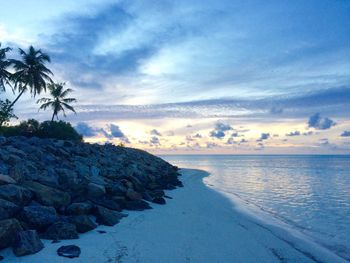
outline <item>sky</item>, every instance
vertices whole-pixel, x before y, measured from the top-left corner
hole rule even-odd
[[[48,65],[54,73],[54,81],[65,82],[66,86],[75,90],[73,96],[79,101],[74,105],[78,114],[69,114],[65,120],[70,121],[85,138],[89,142],[124,144],[128,146],[140,148],[159,154],[350,154],[350,0],[247,0],[243,1],[229,0],[180,0],[176,1],[160,0],[129,1],[95,0],[27,0],[7,1],[0,0],[0,43],[13,47],[10,57],[17,57],[17,47],[26,48],[31,45],[42,50],[50,55],[52,62]],[[14,107],[20,120],[35,118],[42,120],[50,119],[50,112],[38,111],[36,100],[46,94],[40,94],[36,99],[27,94]],[[14,95],[9,90],[5,96],[12,99]]]

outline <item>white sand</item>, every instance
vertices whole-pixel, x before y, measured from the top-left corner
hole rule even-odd
[[[100,234],[95,230],[80,236],[80,240],[63,241],[57,244],[51,244],[48,240],[45,244],[45,249],[37,254],[20,258],[15,258],[10,249],[0,252],[5,258],[5,262],[26,262],[30,263],[53,262],[138,262],[145,263],[188,262],[209,263],[218,262],[222,263],[229,262],[269,262],[328,262],[333,263],[345,261],[315,244],[294,237],[286,232],[271,225],[267,225],[235,209],[234,204],[222,195],[204,185],[203,178],[207,173],[196,170],[183,170],[182,180],[186,187],[167,192],[168,195],[174,197],[165,206],[153,205],[154,209],[140,212],[130,212],[128,218],[123,219],[121,223],[113,227],[100,226],[97,230],[106,230],[107,234]],[[68,259],[57,256],[56,251],[60,246],[74,244],[80,246],[82,253],[80,257],[75,259]]]

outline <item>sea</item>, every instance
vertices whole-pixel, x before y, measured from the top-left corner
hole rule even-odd
[[[253,212],[258,210],[266,220],[272,219],[291,229],[299,232],[342,257],[350,261],[350,155],[167,155],[161,157],[174,165],[184,168],[192,168],[204,170],[211,174],[203,180],[208,186],[224,194],[234,202],[247,205],[247,209]]]

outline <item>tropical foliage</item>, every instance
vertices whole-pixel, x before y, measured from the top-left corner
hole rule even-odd
[[[26,121],[22,121],[19,125],[11,126],[6,126],[0,127],[0,135],[8,137],[14,136],[36,137],[41,138],[51,138],[65,140],[82,141],[82,136],[72,127],[70,123],[61,121],[57,122],[47,121],[40,123],[33,119]]]
[[[49,55],[40,50],[30,46],[27,50],[19,49],[20,59],[8,59],[7,56],[11,48],[7,47],[2,47],[0,42],[0,93],[6,92],[8,87],[17,95],[13,101],[6,99],[0,99],[0,135],[5,136],[19,136],[62,139],[80,141],[82,138],[69,123],[61,121],[54,122],[55,117],[58,121],[58,114],[62,112],[66,118],[66,109],[75,113],[75,109],[70,104],[77,101],[76,99],[68,97],[72,91],[70,88],[64,89],[65,83],[59,83],[55,84],[52,79],[53,73],[46,65],[51,62]],[[45,91],[49,90],[50,98],[43,98],[38,100],[38,103],[42,103],[40,109],[46,110],[48,108],[53,110],[51,121],[47,121],[40,123],[33,119],[27,121],[23,121],[18,125],[8,126],[10,119],[17,118],[13,112],[14,106],[24,93],[29,92],[33,98]]]
[[[53,114],[51,120],[52,122],[56,116],[57,120],[58,120],[58,113],[62,111],[63,115],[66,116],[65,111],[65,109],[69,110],[75,113],[76,113],[73,107],[69,104],[73,102],[77,102],[75,98],[67,98],[67,96],[74,90],[67,88],[69,89],[64,89],[64,87],[65,83],[60,83],[56,84],[54,83],[48,85],[49,92],[51,96],[51,98],[42,98],[37,101],[37,103],[42,103],[41,107],[39,108],[45,110],[49,107],[53,110]]]

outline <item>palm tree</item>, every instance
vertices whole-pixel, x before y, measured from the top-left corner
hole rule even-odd
[[[43,90],[46,91],[47,82],[53,83],[49,75],[53,75],[51,71],[45,66],[45,63],[50,62],[50,57],[39,49],[40,50],[35,50],[34,46],[30,46],[27,52],[21,49],[18,49],[22,59],[20,60],[9,60],[13,65],[16,72],[12,74],[11,79],[15,85],[15,89],[17,89],[19,93],[15,100],[11,104],[8,108],[12,108],[13,106],[23,94],[25,92],[29,90],[33,97],[42,92]]]
[[[75,113],[76,113],[73,107],[69,105],[70,103],[75,102],[76,102],[76,98],[67,98],[67,95],[74,91],[71,89],[64,89],[64,87],[65,83],[53,83],[48,85],[48,87],[50,94],[52,98],[42,98],[37,101],[37,103],[44,103],[40,106],[39,110],[41,109],[45,110],[47,107],[51,107],[53,111],[53,113],[51,121],[53,121],[56,115],[57,121],[58,119],[58,114],[61,110],[66,118],[65,109],[67,109]]]
[[[10,61],[6,59],[6,53],[12,49],[8,47],[2,48],[1,47],[1,42],[0,45],[0,91],[5,91],[5,85],[8,84],[9,84],[9,80],[11,76],[11,73],[7,70],[11,64],[11,62]]]

